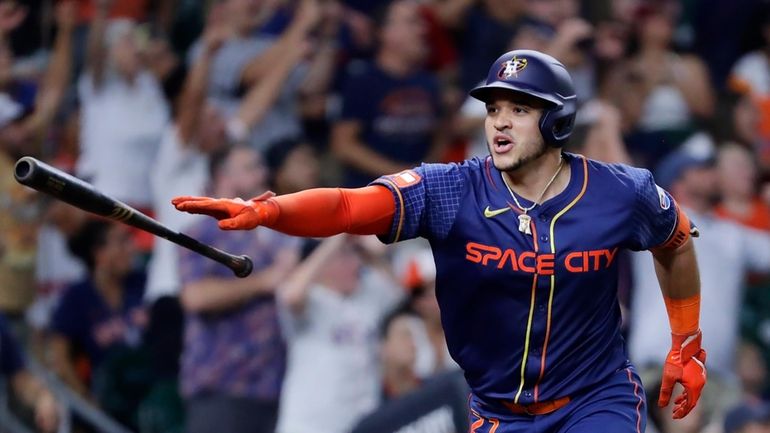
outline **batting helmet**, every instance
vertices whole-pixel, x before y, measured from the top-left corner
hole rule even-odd
[[[547,106],[540,120],[540,130],[545,142],[550,146],[559,147],[565,144],[573,129],[577,109],[575,92],[571,77],[562,63],[551,56],[532,50],[515,50],[504,54],[497,59],[490,69],[485,83],[471,90],[469,95],[484,102],[488,102],[491,94],[495,89],[505,89],[526,94],[546,102]]]

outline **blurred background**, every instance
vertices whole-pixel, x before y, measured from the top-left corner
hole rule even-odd
[[[426,244],[415,240],[387,248],[370,237],[340,236],[324,240],[301,240],[264,229],[224,234],[208,219],[175,212],[169,199],[180,194],[251,198],[269,189],[284,194],[319,186],[363,186],[376,177],[425,162],[456,161],[488,154],[483,137],[484,104],[466,97],[499,55],[512,48],[538,49],[561,59],[573,76],[580,105],[576,128],[566,150],[604,161],[628,163],[650,169],[686,210],[702,233],[696,244],[703,288],[702,323],[710,377],[697,410],[678,423],[656,405],[662,363],[670,345],[668,323],[649,252],[620,256],[620,291],[629,355],[641,371],[649,402],[649,432],[770,432],[770,41],[770,2],[761,0],[0,0],[0,432],[276,432],[280,433],[413,432],[467,432],[467,388],[447,352],[434,295],[435,270]],[[91,182],[97,188],[198,239],[255,259],[255,273],[238,280],[226,268],[150,235],[87,214],[16,184],[11,174],[15,160],[29,154]]]

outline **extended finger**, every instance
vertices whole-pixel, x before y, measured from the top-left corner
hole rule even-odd
[[[658,400],[658,407],[665,407],[669,404],[670,400],[673,390],[674,384],[673,380],[668,379],[664,376],[661,387]]]
[[[190,196],[177,196],[179,197],[174,197],[171,201],[172,204],[176,206],[177,205],[181,203],[188,202],[197,202],[209,200],[213,200],[212,199],[208,197]]]

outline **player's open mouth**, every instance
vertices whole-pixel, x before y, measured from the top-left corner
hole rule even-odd
[[[493,140],[494,146],[493,146],[495,153],[501,154],[507,152],[512,149],[514,145],[514,141],[510,136],[503,134],[496,134]]]

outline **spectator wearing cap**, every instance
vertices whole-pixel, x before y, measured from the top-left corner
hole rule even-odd
[[[741,405],[730,410],[727,414],[724,421],[724,433],[770,433],[770,406],[766,403],[760,403],[751,405]]]
[[[690,216],[701,235],[694,242],[699,267],[701,271],[702,315],[709,318],[702,325],[708,347],[709,381],[704,391],[705,405],[714,404],[709,397],[719,396],[719,404],[731,404],[737,395],[737,380],[734,373],[736,352],[739,340],[739,313],[744,291],[744,281],[748,271],[770,272],[770,235],[746,228],[733,222],[716,218],[713,205],[717,187],[717,181],[713,158],[700,156],[683,149],[670,154],[658,167],[655,173],[658,184],[669,191]],[[668,332],[665,307],[660,300],[652,256],[644,251],[632,255],[633,287],[631,298],[631,313],[629,351],[632,360],[642,368],[649,367],[664,357],[668,349],[662,337]],[[718,419],[725,407],[711,407],[710,415]],[[661,192],[661,207],[670,206]]]

